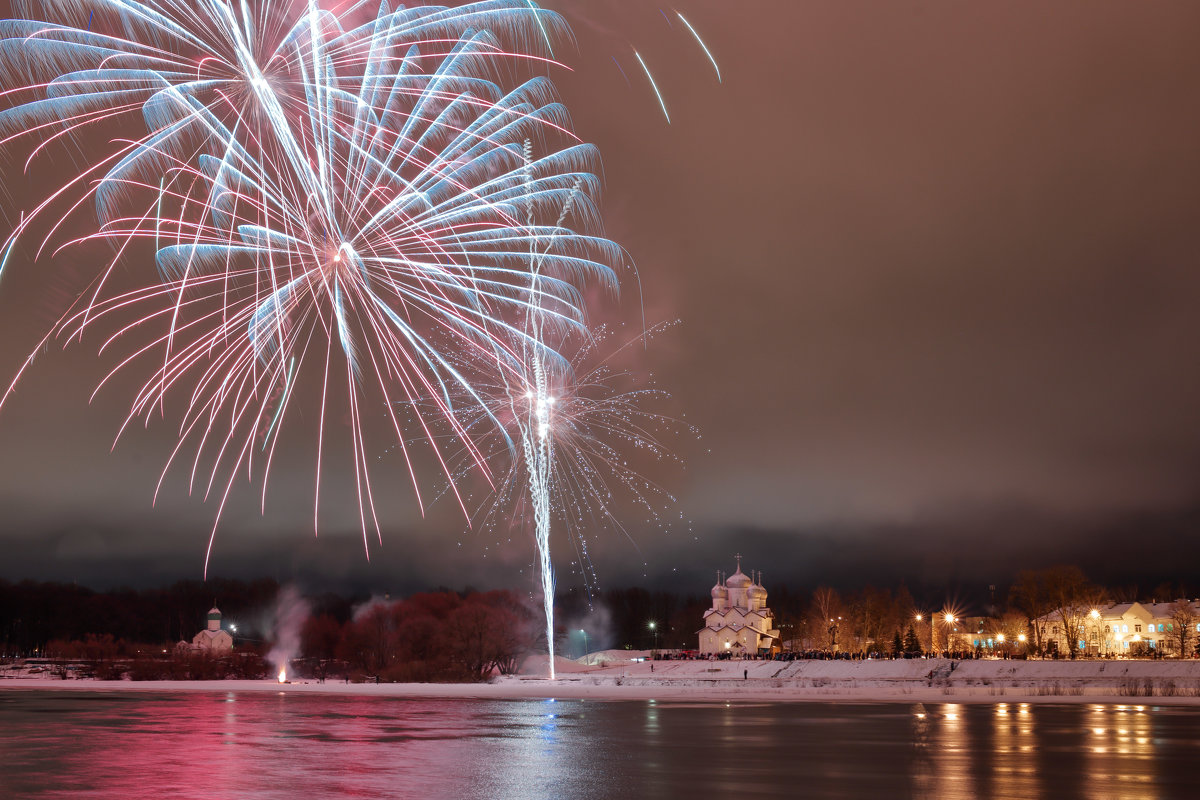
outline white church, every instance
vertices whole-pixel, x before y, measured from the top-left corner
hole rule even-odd
[[[195,634],[189,647],[186,642],[180,642],[180,646],[193,652],[205,652],[213,656],[231,653],[233,649],[233,640],[231,634],[227,631],[223,630],[221,625],[222,615],[218,608],[214,606],[207,614],[207,628]]]
[[[780,633],[775,627],[773,615],[767,604],[767,591],[761,584],[761,573],[754,579],[741,571],[741,556],[738,554],[736,572],[723,580],[721,573],[717,572],[717,582],[711,590],[713,606],[704,613],[705,627],[699,630],[699,653],[704,654],[718,654],[745,655],[766,654],[778,648]]]

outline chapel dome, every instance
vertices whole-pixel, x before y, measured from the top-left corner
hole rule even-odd
[[[732,589],[744,589],[750,586],[752,582],[750,577],[741,572],[740,568],[731,576],[726,581],[727,586]]]
[[[728,597],[728,589],[719,583],[713,586],[710,595],[714,598],[724,599]]]

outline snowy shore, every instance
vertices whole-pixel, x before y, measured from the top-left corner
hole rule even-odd
[[[127,681],[59,680],[43,677],[0,677],[0,691],[24,689],[91,691],[169,691],[322,693],[387,697],[509,699],[535,698],[709,702],[765,702],[1104,703],[1200,706],[1200,661],[1014,661],[992,660],[954,661],[944,659],[881,661],[630,661],[637,653],[615,651],[599,655],[600,664],[584,664],[560,658],[556,659],[557,680],[545,680],[545,657],[528,659],[521,675],[498,678],[487,684],[378,684],[302,681],[281,684],[276,681]]]

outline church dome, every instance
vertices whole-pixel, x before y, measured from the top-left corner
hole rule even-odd
[[[726,599],[728,596],[728,590],[718,582],[711,590],[711,595],[713,598]]]
[[[758,584],[753,584],[749,589],[748,594],[751,599],[765,599],[767,595],[767,592],[764,587]]]
[[[732,589],[744,589],[750,586],[752,582],[750,577],[741,572],[740,568],[731,576],[726,581],[727,586]]]

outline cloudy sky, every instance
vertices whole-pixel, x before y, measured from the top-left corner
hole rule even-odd
[[[618,320],[682,320],[635,359],[674,395],[669,411],[702,432],[671,442],[687,465],[652,475],[677,495],[669,530],[629,508],[626,535],[596,535],[588,545],[602,586],[668,579],[674,588],[700,588],[739,551],[773,583],[897,581],[928,587],[1008,582],[1015,570],[1072,560],[1098,579],[1129,585],[1185,576],[1200,515],[1200,313],[1200,50],[1194,46],[1200,8],[1191,3],[1011,3],[685,0],[677,3],[719,59],[723,82],[670,8],[629,0],[557,0],[576,31],[578,48],[557,53],[574,71],[554,74],[579,134],[603,151],[606,231],[635,258],[642,285],[626,280]],[[131,397],[121,384],[87,399],[112,362],[87,340],[40,356],[0,416],[0,577],[146,583],[199,575],[216,507],[187,494],[186,475],[170,477],[153,508],[154,485],[173,442],[170,422],[135,429],[109,452]],[[470,531],[448,502],[419,515],[401,463],[378,442],[376,483],[395,485],[381,506],[384,541],[366,561],[349,487],[332,485],[317,539],[311,524],[312,468],[302,454],[275,469],[265,515],[258,514],[256,488],[243,486],[218,530],[212,568],[219,574],[391,587],[529,584],[533,548],[526,532]],[[13,375],[90,267],[69,258],[13,264],[0,283],[0,374]],[[672,120],[668,125],[632,52],[636,47],[655,74]],[[570,544],[557,542],[561,585],[572,586]],[[9,164],[9,193],[21,178]]]

